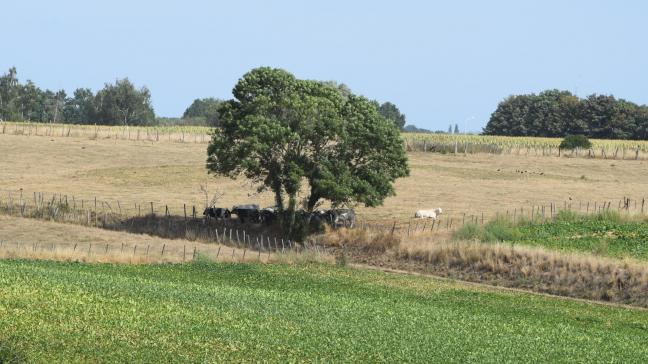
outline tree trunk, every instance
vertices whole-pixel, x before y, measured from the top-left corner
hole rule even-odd
[[[284,230],[287,233],[288,237],[293,238],[294,227],[296,214],[296,194],[290,194],[288,204],[288,218],[285,225]]]

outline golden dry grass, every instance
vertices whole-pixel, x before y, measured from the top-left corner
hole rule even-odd
[[[283,254],[279,252],[257,251],[216,244],[208,244],[182,239],[165,239],[142,234],[135,234],[40,220],[0,215],[0,258],[12,258],[62,260],[69,260],[89,262],[129,263],[134,264],[171,262],[176,263],[190,261],[194,258],[194,248],[198,257],[221,262],[233,261],[238,262],[272,262],[295,263],[314,260],[331,262],[332,258],[320,251],[303,253],[289,252]]]
[[[359,249],[371,253],[383,253],[391,249],[397,248],[401,242],[401,236],[397,234],[392,234],[386,231],[372,231],[364,229],[341,229],[333,230],[327,228],[323,234],[317,236],[317,240],[322,244],[329,247]]]
[[[158,213],[164,213],[164,205],[168,205],[172,214],[182,215],[183,204],[194,205],[200,210],[205,202],[200,185],[207,185],[210,195],[220,190],[225,194],[217,204],[228,207],[238,203],[256,202],[262,205],[272,205],[272,196],[267,193],[257,195],[247,181],[208,176],[204,167],[206,156],[206,145],[193,143],[129,141],[125,140],[15,135],[0,135],[0,184],[3,190],[0,197],[6,199],[8,190],[24,189],[25,197],[30,198],[32,192],[60,193],[86,200],[86,204],[95,197],[109,201],[114,208],[118,200],[124,211],[135,212],[134,204],[140,204],[143,211],[148,211],[152,201]],[[648,190],[648,162],[644,161],[546,157],[478,154],[465,156],[444,155],[432,153],[409,153],[412,175],[396,182],[397,195],[386,200],[384,206],[374,209],[358,208],[359,217],[370,220],[408,220],[417,209],[439,207],[444,209],[444,218],[452,217],[455,222],[460,221],[464,215],[479,215],[483,212],[488,216],[522,207],[529,211],[530,206],[555,203],[560,205],[571,197],[574,205],[579,201],[617,201],[623,196],[639,199],[643,198]]]

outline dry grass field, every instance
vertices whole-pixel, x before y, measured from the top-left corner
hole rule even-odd
[[[193,260],[195,248],[197,256],[221,262],[258,262],[279,261],[289,263],[315,259],[319,261],[331,261],[333,258],[319,252],[293,253],[272,253],[247,250],[244,256],[244,249],[213,243],[208,244],[182,239],[165,239],[148,235],[127,233],[69,224],[0,215],[0,258],[20,258],[54,260],[68,260],[88,262],[127,263],[135,264],[171,262],[176,263]]]
[[[29,198],[33,192],[58,193],[89,201],[95,198],[108,201],[115,207],[118,200],[122,209],[135,213],[135,204],[140,204],[143,210],[148,211],[152,201],[157,212],[164,213],[164,205],[168,205],[172,214],[183,214],[183,204],[201,209],[205,198],[200,186],[206,186],[210,196],[217,192],[225,193],[218,204],[224,206],[252,202],[267,206],[273,202],[270,193],[256,194],[254,188],[243,179],[238,180],[209,176],[204,167],[206,156],[206,145],[193,143],[138,141],[16,135],[0,135],[0,198],[6,199],[9,191],[23,189],[25,197]],[[644,161],[478,154],[474,155],[448,155],[418,152],[410,154],[411,176],[397,181],[396,187],[397,195],[386,200],[384,206],[374,209],[358,208],[360,216],[368,220],[408,219],[419,208],[442,207],[448,216],[479,215],[483,212],[488,216],[522,207],[528,211],[532,205],[547,205],[552,202],[560,205],[571,197],[573,205],[587,201],[618,201],[625,195],[637,201],[648,195],[648,162]]]

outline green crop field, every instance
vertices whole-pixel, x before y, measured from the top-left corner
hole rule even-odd
[[[287,361],[362,362],[646,362],[648,358],[648,312],[644,311],[469,286],[426,278],[356,270],[324,265],[278,265],[197,263],[188,265],[94,265],[75,263],[0,261],[0,361],[55,362],[161,362]]]

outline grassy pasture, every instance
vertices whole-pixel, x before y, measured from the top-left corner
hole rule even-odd
[[[323,265],[304,266],[200,263],[185,265],[120,265],[14,261],[0,261],[0,359],[16,359],[31,362],[222,362],[227,361],[444,362],[645,362],[648,358],[648,312],[466,285],[426,278],[347,269]]]
[[[467,224],[454,233],[454,238],[462,240],[479,240],[487,242],[504,242],[518,245],[537,246],[560,251],[590,253],[595,255],[613,258],[628,258],[644,261],[648,260],[648,226],[646,219],[628,218],[615,212],[606,212],[593,215],[583,215],[562,211],[553,220],[532,222],[528,220],[516,223],[503,217],[492,220],[483,226],[472,224]]]
[[[119,200],[123,209],[135,214],[135,204],[140,204],[145,211],[150,208],[149,202],[153,202],[158,213],[164,213],[164,205],[168,205],[172,214],[183,214],[183,204],[200,207],[204,204],[204,195],[199,186],[207,186],[210,195],[220,191],[226,193],[217,204],[227,207],[237,203],[257,202],[263,205],[272,205],[272,196],[267,193],[258,194],[245,180],[233,180],[208,176],[204,167],[207,145],[198,143],[157,142],[114,139],[90,139],[86,137],[55,137],[0,134],[0,187],[0,198],[7,199],[7,190],[13,190],[15,197],[19,188],[23,188],[27,199],[34,192],[60,193],[84,200],[86,204],[95,197],[109,201],[114,208]],[[464,156],[445,155],[434,153],[411,152],[409,156],[412,172],[410,177],[398,180],[396,184],[396,196],[388,198],[383,206],[375,209],[358,209],[362,217],[373,220],[409,219],[417,209],[440,207],[457,222],[463,214],[492,216],[497,212],[523,207],[528,211],[531,205],[561,203],[571,197],[573,201],[597,201],[616,201],[625,195],[637,200],[644,197],[648,188],[648,161],[614,160],[478,154]]]
[[[626,221],[616,218],[609,218],[604,215],[587,217],[566,216],[560,217],[553,223],[535,224],[528,224],[520,227],[521,237],[519,244],[535,246],[543,246],[551,249],[590,252],[597,255],[619,258],[632,258],[642,260],[648,260],[648,224],[644,221]]]

